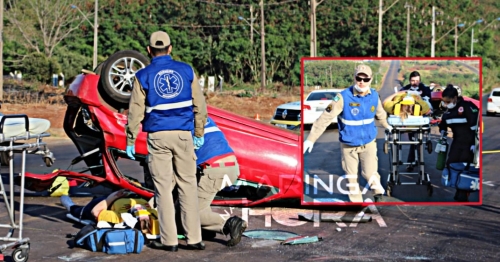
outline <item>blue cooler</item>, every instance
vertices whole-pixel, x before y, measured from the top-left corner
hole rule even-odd
[[[479,191],[481,180],[480,182],[479,171],[480,169],[469,163],[463,162],[465,163],[452,163],[445,168],[442,173],[442,177],[441,182],[443,186],[451,187],[463,190],[470,191]]]

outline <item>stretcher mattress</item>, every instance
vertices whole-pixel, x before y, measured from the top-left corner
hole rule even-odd
[[[4,123],[3,131],[4,139],[8,139],[12,137],[21,136],[25,136],[26,134],[25,122],[25,118],[7,118]],[[37,135],[46,132],[50,127],[50,121],[45,119],[37,118],[29,118],[29,129],[30,135]],[[0,116],[0,122],[3,117],[4,116]]]
[[[408,118],[403,121],[401,119],[399,116],[391,115],[388,119],[388,124],[392,126],[420,126],[427,125],[431,122],[429,117],[417,116],[408,116]]]

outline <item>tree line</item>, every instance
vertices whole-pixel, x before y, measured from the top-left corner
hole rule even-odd
[[[153,31],[164,30],[170,34],[173,46],[173,57],[191,64],[199,75],[222,75],[225,83],[233,86],[258,85],[260,81],[261,49],[260,7],[258,0],[169,0],[123,0],[100,0],[98,15],[98,61],[103,62],[116,51],[131,49],[145,54],[149,36]],[[6,0],[4,8],[4,75],[17,70],[22,72],[25,79],[49,83],[52,74],[63,72],[67,78],[79,74],[81,69],[91,69],[93,49],[93,20],[94,0]],[[382,57],[405,57],[408,13],[410,20],[410,37],[409,54],[413,57],[429,57],[431,52],[432,6],[436,6],[436,39],[443,37],[436,45],[436,57],[453,57],[455,53],[454,29],[456,24],[463,24],[458,30],[457,48],[458,56],[470,55],[471,43],[471,27],[475,29],[474,55],[483,57],[484,85],[499,84],[500,55],[495,45],[500,39],[498,32],[500,25],[500,1],[492,0],[450,0],[445,2],[434,0],[414,0],[408,10],[404,1],[384,0],[384,9],[397,2],[384,12],[382,24]],[[310,23],[311,7],[304,0],[264,0],[265,73],[269,89],[278,84],[291,87],[300,85],[300,58],[310,56]],[[378,29],[378,1],[360,0],[321,1],[316,9],[317,55],[331,57],[377,57]],[[472,26],[479,18],[484,21]]]

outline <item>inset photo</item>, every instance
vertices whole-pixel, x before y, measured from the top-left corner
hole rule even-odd
[[[302,205],[368,205],[373,203],[388,205],[420,204],[441,205],[480,205],[482,201],[481,174],[480,170],[482,121],[481,110],[482,102],[481,58],[385,58],[381,59],[353,58],[302,58],[301,136],[303,141],[303,190]]]

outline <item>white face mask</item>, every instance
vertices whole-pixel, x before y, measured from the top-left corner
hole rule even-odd
[[[356,83],[356,85],[354,85],[354,87],[358,92],[363,93],[369,90],[370,87],[368,86],[363,88],[359,87]]]
[[[441,103],[442,106],[448,108],[448,109],[452,109],[457,105],[454,103],[450,103],[446,105],[443,100]]]
[[[414,91],[418,91],[418,86],[414,87],[415,86],[411,86],[410,89],[410,90]]]

